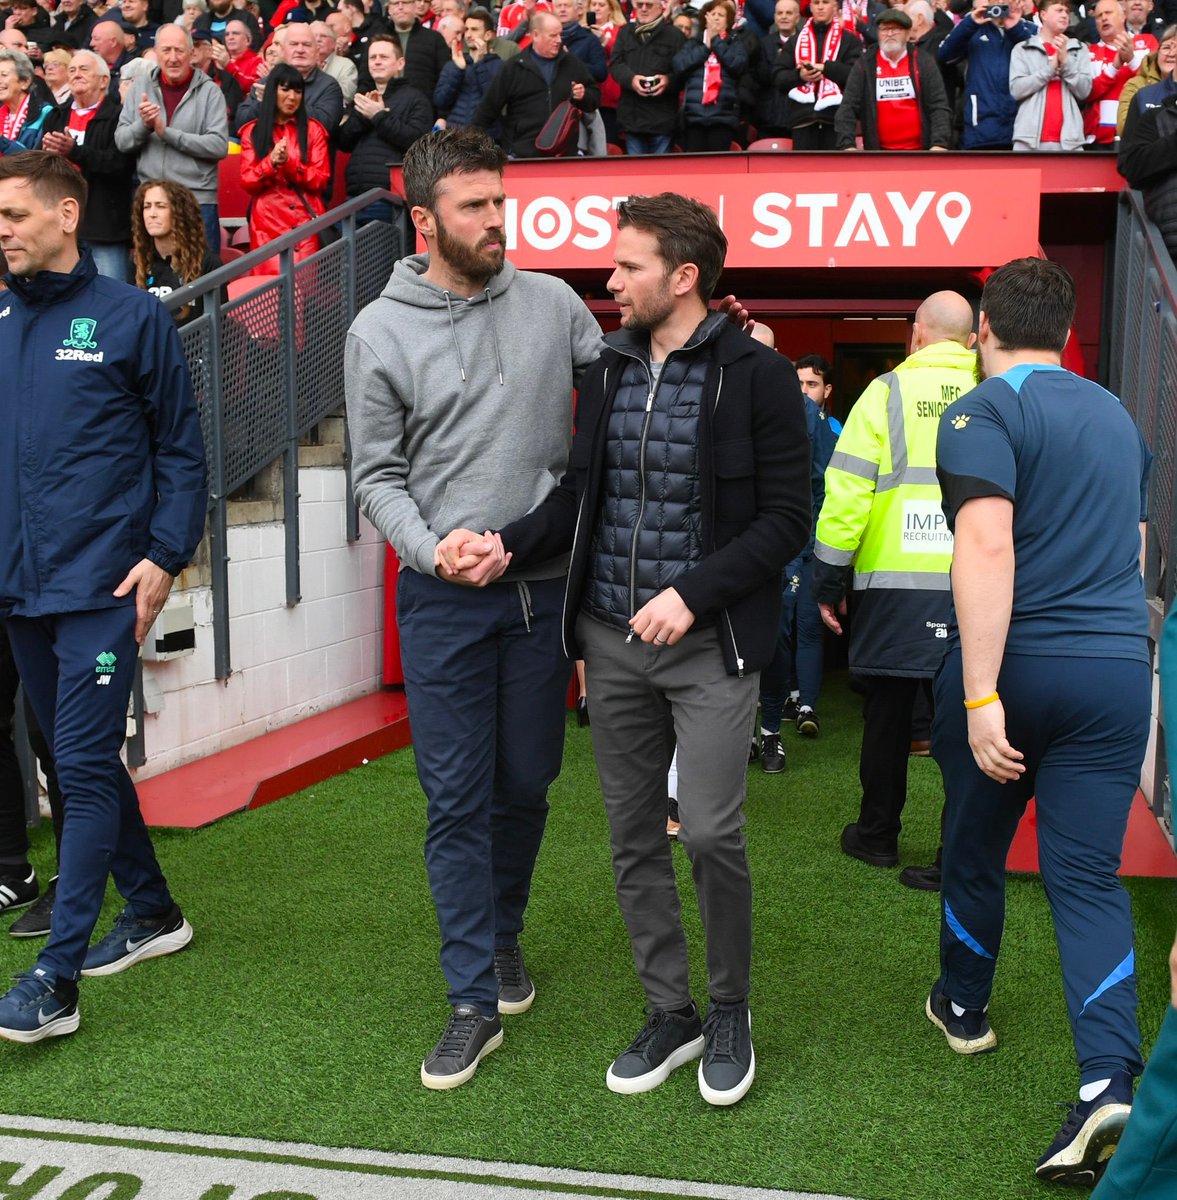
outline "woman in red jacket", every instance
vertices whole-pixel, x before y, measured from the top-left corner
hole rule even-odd
[[[241,129],[241,185],[252,197],[249,216],[251,250],[260,247],[326,212],[321,195],[330,175],[327,134],[322,125],[307,116],[304,104],[304,80],[296,68],[280,63],[267,75],[258,118]],[[311,255],[320,247],[317,235],[300,242],[295,249],[295,260]]]
[[[626,24],[626,17],[618,0],[589,0],[588,10],[596,20],[589,27],[599,39],[605,52],[607,64],[611,67],[612,51],[620,28]],[[605,126],[608,143],[616,144],[618,140],[617,107],[621,89],[610,72],[601,86],[600,110]]]

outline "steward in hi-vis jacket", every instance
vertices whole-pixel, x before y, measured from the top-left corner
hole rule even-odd
[[[901,811],[906,797],[906,764],[910,747],[912,707],[921,688],[926,694],[946,647],[950,606],[951,538],[943,513],[934,457],[940,413],[975,385],[971,306],[957,293],[940,292],[927,299],[916,313],[909,358],[871,383],[850,412],[827,471],[825,499],[817,525],[813,587],[827,625],[841,634],[836,610],[843,605],[851,580],[855,598],[849,657],[851,671],[862,677],[866,692],[860,774],[863,792],[860,819],[842,832],[842,850],[875,866],[896,866]]]

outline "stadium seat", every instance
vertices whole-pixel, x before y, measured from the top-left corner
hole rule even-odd
[[[607,148],[607,156],[623,156],[625,153],[624,149],[620,146],[614,143],[608,143]]]
[[[749,144],[748,151],[754,153],[763,153],[789,151],[793,150],[793,142],[791,138],[762,138]]]

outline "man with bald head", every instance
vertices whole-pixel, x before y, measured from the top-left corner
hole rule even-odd
[[[921,690],[931,700],[931,683],[948,643],[952,539],[946,527],[936,475],[936,439],[941,413],[975,385],[973,310],[964,296],[945,290],[927,297],[914,316],[910,355],[893,370],[872,381],[849,413],[825,476],[825,496],[816,530],[813,588],[825,624],[840,636],[848,592],[854,591],[854,619],[849,649],[850,670],[864,683],[864,728],[860,762],[861,802],[858,820],[845,826],[840,843],[844,853],[875,867],[896,867],[901,813],[905,802],[913,707]],[[899,878],[905,885],[927,889],[939,888],[939,866],[906,868]]]
[[[90,39],[90,49],[101,58],[107,67],[110,76],[108,90],[111,97],[117,99],[119,94],[118,86],[119,74],[123,65],[133,56],[127,52],[124,42],[124,31],[120,21],[108,18],[98,21],[92,29]]]

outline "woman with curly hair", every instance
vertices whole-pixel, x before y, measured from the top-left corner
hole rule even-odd
[[[258,118],[244,126],[240,133],[242,155],[241,186],[252,195],[249,218],[251,250],[260,247],[326,212],[321,196],[330,174],[327,134],[321,123],[308,117],[304,101],[304,79],[297,69],[280,63],[266,77]],[[295,260],[307,257],[319,248],[319,238],[315,236],[300,241],[295,250]]]
[[[135,194],[132,207],[132,247],[135,285],[162,298],[220,266],[220,259],[207,245],[201,211],[195,196],[187,187],[171,181],[156,180],[143,182]],[[196,315],[190,304],[174,315],[178,325],[183,325]]]

